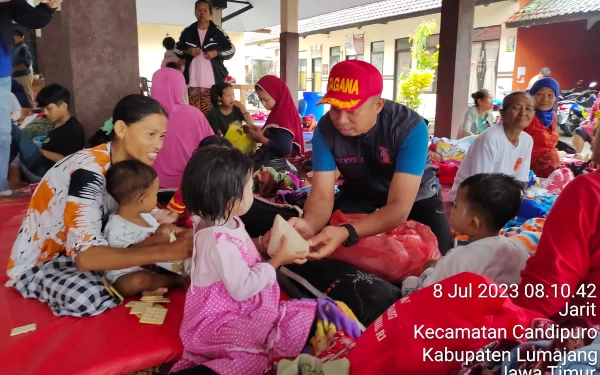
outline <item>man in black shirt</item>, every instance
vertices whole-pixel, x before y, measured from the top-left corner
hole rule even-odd
[[[37,99],[39,107],[43,108],[45,115],[55,126],[44,140],[40,148],[21,131],[17,126],[13,125],[12,132],[11,161],[18,155],[23,166],[35,176],[42,177],[58,161],[82,149],[84,145],[84,132],[82,126],[76,118],[72,116],[69,110],[70,94],[67,89],[57,84],[52,84],[42,89],[38,94]]]

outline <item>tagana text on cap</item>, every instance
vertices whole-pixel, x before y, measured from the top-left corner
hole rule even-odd
[[[359,108],[370,98],[381,94],[383,90],[383,77],[377,68],[371,64],[360,60],[347,60],[336,64],[332,69],[329,76],[326,95],[320,100],[318,104],[329,104],[338,109],[346,111],[353,111]]]

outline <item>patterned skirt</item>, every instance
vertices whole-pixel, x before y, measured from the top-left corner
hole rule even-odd
[[[63,255],[34,267],[26,272],[15,282],[14,287],[26,298],[35,298],[42,302],[47,303],[56,316],[66,316],[83,317],[94,316],[119,305],[120,301],[112,297],[105,288],[102,281],[102,272],[93,271],[81,272],[71,258]]]
[[[189,104],[201,110],[205,117],[212,108],[213,108],[210,97],[210,88],[204,88],[188,87],[189,100]]]

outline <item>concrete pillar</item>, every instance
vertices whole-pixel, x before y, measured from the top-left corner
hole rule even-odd
[[[44,75],[46,84],[57,83],[67,87],[71,93],[71,112],[81,121],[86,133],[86,139],[101,127],[106,120],[111,117],[115,104],[127,94],[140,93],[136,0],[104,0],[100,1],[78,0],[69,0],[64,2],[52,21],[47,27],[43,29],[37,43],[40,71]]]
[[[280,78],[285,81],[290,91],[295,102],[297,103],[298,81],[298,62],[299,44],[298,21],[298,0],[281,0],[281,23],[280,46]]]
[[[211,19],[217,26],[222,27],[222,10],[220,9],[213,9],[213,13],[212,14]]]
[[[440,48],[438,74],[435,131],[435,136],[452,138],[456,136],[463,120],[464,113],[468,104],[469,85],[475,6],[476,0],[443,0],[441,11]]]

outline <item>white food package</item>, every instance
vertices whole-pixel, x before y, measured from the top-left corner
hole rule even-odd
[[[287,238],[288,250],[294,253],[309,253],[309,244],[285,219],[278,214],[275,218],[267,251],[270,256],[274,255],[280,246],[282,236],[285,234]]]

